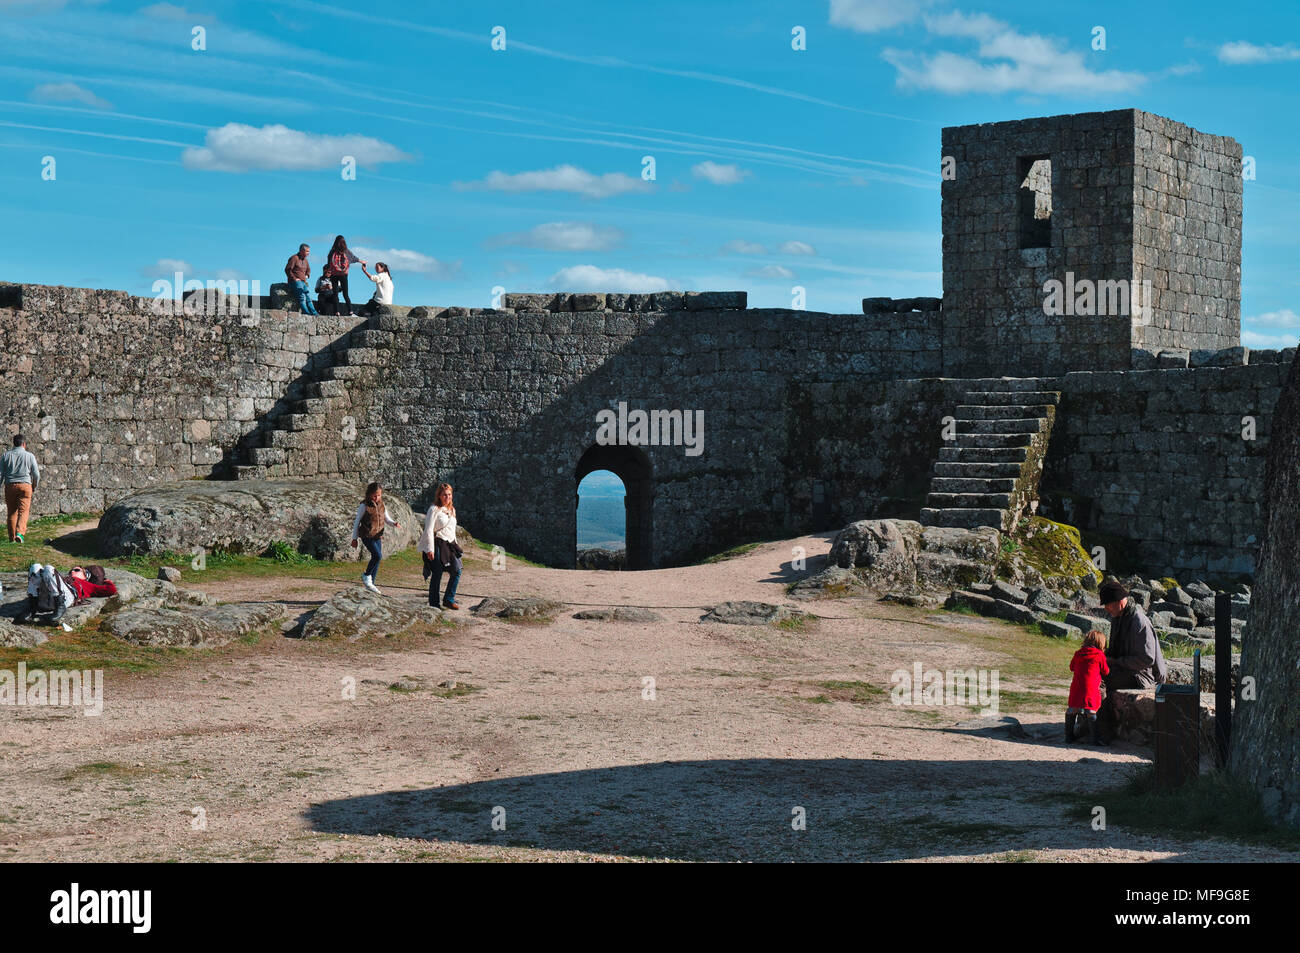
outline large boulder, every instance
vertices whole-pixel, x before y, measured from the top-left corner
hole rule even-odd
[[[237,481],[184,481],[139,491],[116,502],[103,516],[99,525],[99,548],[105,557],[136,554],[155,555],[170,552],[193,554],[198,547],[207,552],[222,550],[235,553],[262,554],[275,542],[286,543],[298,552],[320,559],[339,560],[359,559],[366,551],[349,545],[356,508],[365,488],[349,481],[286,479]],[[388,513],[402,525],[386,529],[383,539],[386,553],[404,549],[417,538],[420,529],[408,504],[386,491],[385,498]]]
[[[1300,560],[1295,556],[1300,549],[1300,361],[1293,361],[1274,413],[1260,512],[1263,520],[1260,554],[1250,604],[1250,638],[1244,642],[1240,667],[1241,676],[1255,679],[1253,697],[1238,701],[1234,713],[1230,771],[1259,790],[1265,810],[1277,820],[1300,828],[1300,672]]]
[[[941,527],[923,527],[917,522],[898,519],[857,520],[834,537],[828,563],[833,567],[854,572],[866,588],[876,592],[904,592],[960,589],[992,579],[999,549],[1000,534],[990,526],[973,529]]]
[[[381,595],[358,586],[338,592],[313,612],[302,625],[300,635],[305,638],[331,638],[355,641],[370,636],[393,636],[413,629],[433,626],[444,620],[444,613],[422,601],[409,601]]]

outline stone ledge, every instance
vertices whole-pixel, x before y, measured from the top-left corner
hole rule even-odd
[[[875,297],[862,299],[863,314],[878,314],[905,313],[914,311],[929,312],[939,312],[942,307],[942,299],[933,297],[918,297],[897,299],[884,297]]]

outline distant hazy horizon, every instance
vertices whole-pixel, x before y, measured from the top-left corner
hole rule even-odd
[[[625,488],[621,480],[610,471],[599,470],[591,473],[580,482],[577,521],[577,549],[582,550],[596,548],[616,550],[625,548],[626,521],[624,502]]]

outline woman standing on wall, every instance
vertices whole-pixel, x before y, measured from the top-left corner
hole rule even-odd
[[[377,593],[381,592],[375,584],[374,578],[382,558],[382,535],[387,525],[400,528],[400,524],[388,515],[384,506],[382,485],[376,481],[367,485],[365,497],[356,510],[351,542],[353,548],[357,547],[359,539],[371,556],[362,578],[366,588]]]
[[[338,313],[342,315],[353,315],[353,309],[348,286],[348,269],[353,262],[360,262],[364,267],[366,263],[353,254],[348,247],[344,236],[337,235],[330,250],[325,266],[326,272],[334,287],[335,299],[338,303]],[[346,300],[346,309],[341,305]]]
[[[449,576],[449,581],[441,605],[449,609],[456,610],[460,607],[455,601],[456,592],[461,574],[463,550],[456,542],[456,513],[453,500],[453,489],[449,483],[439,483],[435,491],[434,503],[429,507],[425,517],[424,529],[419,544],[424,563],[424,575],[430,579],[429,594],[429,606],[439,607],[439,591],[442,577],[445,571]]]

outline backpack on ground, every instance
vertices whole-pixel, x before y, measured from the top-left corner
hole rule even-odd
[[[38,577],[37,590],[37,610],[41,612],[54,612],[62,605],[65,584],[58,572],[41,572]]]

